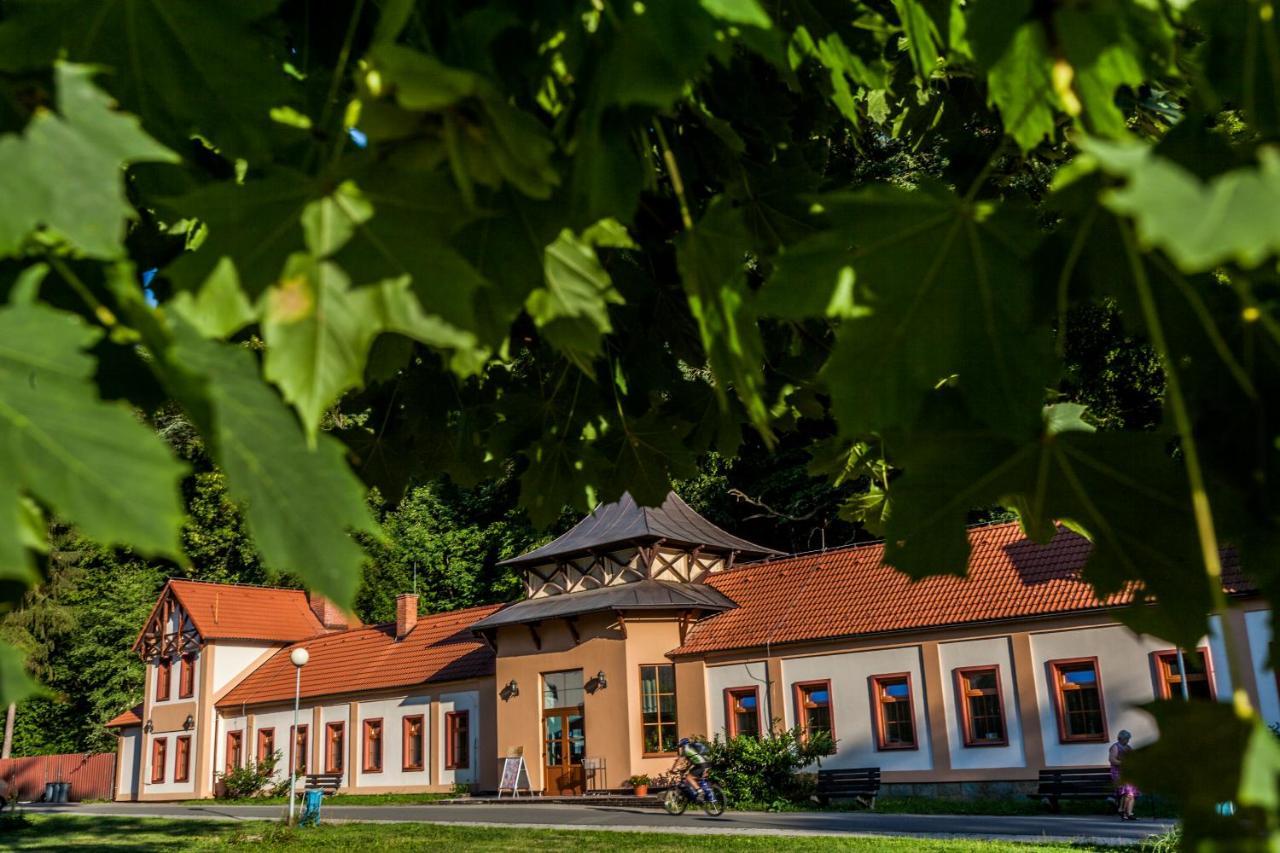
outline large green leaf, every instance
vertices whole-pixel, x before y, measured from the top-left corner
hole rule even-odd
[[[193,401],[207,406],[211,421],[200,425],[210,443],[215,460],[226,475],[229,495],[242,506],[254,541],[266,564],[275,571],[293,573],[340,604],[349,607],[359,583],[364,554],[349,533],[378,531],[364,499],[364,490],[347,465],[340,441],[321,433],[310,446],[295,417],[261,379],[252,352],[242,347],[205,340],[193,329],[178,322],[172,346],[165,354],[167,363],[190,372],[203,384],[204,400],[183,400],[190,410],[200,411]]]
[[[1042,430],[1019,439],[975,426],[947,396],[929,415],[924,428],[890,438],[894,461],[905,470],[888,491],[893,504],[886,531],[886,561],[913,576],[965,572],[970,548],[965,526],[972,508],[1001,504],[1016,508],[1029,535],[1042,543],[1052,538],[1060,521],[1088,534],[1094,545],[1083,574],[1102,597],[1120,593],[1132,583],[1140,584],[1139,601],[1152,597],[1161,605],[1158,611],[1138,607],[1126,614],[1130,622],[1192,647],[1206,631],[1206,615],[1212,607],[1211,592],[1199,559],[1190,495],[1181,465],[1167,453],[1167,437],[1157,434],[1096,432],[1081,419],[1083,408],[1071,403],[1046,408]]]
[[[99,542],[129,546],[147,553],[177,557],[183,513],[178,488],[185,467],[173,458],[163,442],[125,406],[101,402],[91,381],[95,360],[86,352],[102,335],[76,316],[37,305],[11,305],[0,309],[0,474],[0,538],[16,544],[28,541],[24,516],[30,511],[19,499],[22,491],[37,499]],[[17,552],[5,548],[6,565],[0,566],[0,577],[28,577],[29,565],[9,563]]]
[[[134,162],[177,160],[175,155],[144,134],[135,118],[114,110],[111,100],[93,85],[94,68],[58,62],[55,71],[58,112],[38,110],[21,135],[0,135],[0,194],[6,201],[0,208],[0,254],[14,254],[32,232],[41,226],[65,238],[78,251],[98,258],[115,258],[121,254],[126,219],[135,215],[125,196],[123,167]]]
[[[1280,251],[1280,155],[1265,147],[1258,150],[1258,166],[1232,169],[1205,181],[1146,145],[1087,140],[1082,147],[1108,172],[1126,179],[1125,185],[1103,197],[1107,206],[1118,213],[1133,217],[1142,242],[1161,248],[1188,272],[1208,270],[1232,260],[1246,267],[1256,266]]]
[[[697,322],[709,365],[715,381],[714,386],[723,407],[726,403],[727,390],[730,386],[742,402],[753,424],[765,435],[769,435],[769,415],[764,397],[763,348],[751,294],[746,281],[747,255],[750,243],[742,212],[722,196],[716,198],[692,230],[681,238],[678,248],[678,264],[692,314]]]
[[[166,269],[166,273],[180,289],[199,291],[225,257],[233,262],[241,284],[250,298],[256,298],[277,277],[287,258],[304,247],[301,218],[308,205],[325,195],[318,183],[301,173],[284,168],[249,177],[243,182],[223,181],[202,186],[182,196],[166,200],[167,207],[175,218],[193,218],[201,221],[206,231],[196,250],[185,253]]]
[[[17,0],[5,4],[6,18],[0,26],[0,67],[10,70],[37,68],[51,63],[63,51],[73,61],[105,66],[112,71],[106,85],[126,109],[142,116],[145,126],[171,145],[180,145],[197,134],[235,155],[262,153],[268,136],[270,109],[283,103],[288,94],[282,56],[258,28],[258,22],[276,9],[280,0],[246,0],[216,5],[198,0]]]
[[[531,291],[526,301],[526,310],[548,340],[586,372],[591,373],[591,360],[600,353],[600,337],[612,331],[608,307],[624,303],[599,260],[592,242],[566,229],[546,247],[543,260],[544,286]]]
[[[916,192],[883,185],[856,192],[829,196],[822,200],[834,228],[796,244],[815,293],[794,296],[810,305],[843,306],[840,312],[855,314],[843,322],[835,349],[823,372],[841,429],[853,436],[912,422],[926,392],[956,374],[966,397],[988,422],[1017,428],[1035,420],[1051,373],[1047,365],[1049,335],[1034,329],[1026,256],[1039,237],[1028,220],[985,203],[969,202],[936,185],[927,184]]]
[[[25,657],[21,651],[6,643],[0,642],[0,705],[7,706],[12,703],[17,703],[40,692],[38,686],[26,671]]]
[[[476,348],[475,337],[423,312],[405,277],[353,288],[346,273],[335,264],[302,253],[290,257],[278,283],[266,292],[261,328],[267,347],[264,363],[264,377],[280,387],[286,400],[296,407],[307,431],[308,440],[314,442],[325,411],[347,391],[362,386],[365,366],[374,339],[383,332],[396,332],[436,347],[458,350],[455,368],[463,373],[476,371],[486,355]]]

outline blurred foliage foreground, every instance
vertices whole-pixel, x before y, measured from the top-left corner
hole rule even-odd
[[[364,494],[374,484],[393,502],[408,485],[445,472],[463,486],[515,466],[520,501],[536,526],[628,491],[651,504],[710,450],[731,458],[749,431],[769,445],[824,424],[812,446],[816,469],[838,482],[862,482],[846,511],[888,539],[887,560],[911,575],[964,571],[970,509],[1003,505],[1041,542],[1063,522],[1094,540],[1087,576],[1101,594],[1134,589],[1129,624],[1190,647],[1227,603],[1221,583],[1224,549],[1272,601],[1280,587],[1277,253],[1280,248],[1280,23],[1270,0],[437,0],[243,0],[2,0],[0,21],[0,596],[11,607],[42,574],[52,516],[105,545],[180,561],[187,465],[143,422],[168,406],[182,410],[214,462],[263,562],[349,604],[375,521]],[[1153,708],[1165,737],[1131,762],[1139,783],[1182,797],[1189,842],[1264,846],[1280,837],[1280,747],[1238,689],[1232,703]],[[1063,393],[1080,313],[1104,305],[1153,353],[1163,391],[1148,428],[1118,428]],[[0,649],[0,703],[34,689],[18,651]],[[1242,684],[1247,641],[1224,619],[1234,686]],[[1214,803],[1232,799],[1235,818],[1216,817]]]

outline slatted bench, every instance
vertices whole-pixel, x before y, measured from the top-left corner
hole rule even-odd
[[[852,799],[867,808],[874,809],[881,785],[881,772],[879,767],[830,770],[819,770],[818,775],[815,797],[821,804],[826,804],[833,798]]]
[[[303,777],[307,788],[317,788],[323,791],[327,795],[332,795],[340,788],[343,776],[342,772],[332,773],[308,774]]]
[[[1053,813],[1060,810],[1060,800],[1114,800],[1116,795],[1116,784],[1112,781],[1109,768],[1073,768],[1040,770],[1037,791],[1027,797],[1044,802]]]

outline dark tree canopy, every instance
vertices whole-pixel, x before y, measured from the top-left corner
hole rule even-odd
[[[1267,0],[1010,0],[510,0],[281,0],[220,4],[181,0],[5,0],[0,3],[0,453],[0,583],[11,606],[45,571],[50,516],[102,546],[184,563],[190,496],[215,487],[239,510],[252,552],[224,554],[228,570],[287,572],[343,602],[354,601],[377,518],[365,495],[375,485],[388,505],[445,474],[463,488],[507,477],[535,528],[628,491],[647,504],[698,474],[699,458],[808,453],[814,473],[843,488],[842,512],[887,536],[887,560],[911,575],[964,571],[973,513],[1015,512],[1029,535],[1044,541],[1062,520],[1094,538],[1087,574],[1101,595],[1135,583],[1143,593],[1126,617],[1133,626],[1190,646],[1224,608],[1219,549],[1234,545],[1264,596],[1277,593],[1277,285],[1280,22]],[[1176,756],[1222,782],[1182,791],[1191,835],[1276,832],[1279,750],[1241,694],[1224,707],[1154,711],[1168,726],[1229,734]],[[182,411],[211,465],[188,463],[138,418],[153,411]],[[0,702],[30,691],[20,652],[0,646]],[[787,515],[830,514],[832,500],[796,481]],[[1212,803],[1230,797],[1249,819],[1213,823]],[[1248,641],[1223,620],[1233,668]],[[1162,748],[1134,761],[1157,784]]]

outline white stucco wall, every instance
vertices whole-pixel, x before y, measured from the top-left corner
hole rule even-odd
[[[350,756],[351,733],[350,728],[350,707],[346,702],[341,704],[322,706],[321,711],[322,722],[319,737],[319,763],[316,768],[315,772],[327,772],[327,738],[326,731],[329,724],[334,723],[343,723],[344,734],[343,773],[341,784],[344,787],[349,786],[351,777]]]
[[[243,676],[247,675],[250,668],[267,650],[279,647],[271,644],[228,641],[219,641],[214,644],[212,691],[217,694],[234,681],[238,682]]]
[[[358,712],[359,723],[356,731],[348,734],[357,744],[357,757],[354,769],[357,786],[370,787],[429,784],[431,747],[429,734],[431,706],[430,696],[409,696],[391,699],[359,703]],[[424,769],[420,771],[403,771],[403,717],[421,714],[429,731],[424,734]],[[381,718],[383,722],[383,770],[377,773],[363,772],[363,724],[365,720]],[[477,723],[473,714],[473,726]]]
[[[142,732],[140,727],[129,727],[121,730],[118,745],[120,759],[117,797],[127,797],[135,795],[139,792],[139,787],[141,767],[139,748],[142,738]]]
[[[443,785],[462,783],[474,783],[478,777],[478,763],[487,758],[479,753],[479,735],[481,726],[484,725],[479,713],[479,695],[476,690],[442,694],[436,704],[435,719],[436,742],[433,750],[438,782]],[[445,714],[458,711],[469,711],[470,760],[468,768],[455,770],[445,769]]]
[[[215,779],[220,778],[225,771],[226,765],[226,747],[227,733],[238,729],[242,734],[242,759],[248,759],[256,762],[256,752],[248,730],[246,717],[239,715],[225,717],[219,714],[216,718],[214,746],[213,751],[213,768]]]
[[[785,723],[788,727],[796,725],[793,685],[798,682],[827,679],[832,682],[832,715],[837,741],[837,754],[821,761],[824,768],[837,768],[878,766],[885,771],[929,770],[932,765],[929,747],[930,738],[926,712],[926,695],[918,645],[898,648],[784,659],[782,669],[785,703]],[[869,679],[872,675],[909,672],[918,749],[877,751]]]
[[[188,780],[184,782],[173,782],[177,756],[177,738],[189,733],[177,732],[149,734],[144,740],[145,747],[140,778],[146,781],[145,794],[186,794],[194,796],[195,780],[197,774],[196,759],[196,746],[194,732],[190,733],[191,738],[190,757],[188,767]],[[153,743],[156,738],[167,738],[164,783],[151,783]]]
[[[293,723],[293,709],[255,714],[253,733],[246,732],[246,754],[256,760],[258,732],[265,728],[275,728],[275,749],[281,753],[274,778],[278,780],[287,779],[289,772],[290,737]],[[300,707],[298,717],[299,725],[307,727],[309,741],[306,772],[311,774],[317,771],[311,758],[312,746],[316,734],[313,730],[311,706]]]
[[[1019,716],[1010,642],[1007,637],[943,643],[938,646],[943,682],[943,702],[947,726],[947,737],[952,768],[960,770],[1025,766],[1023,736]],[[964,746],[962,709],[956,687],[955,670],[959,668],[998,665],[1008,746]]]
[[[760,716],[762,732],[769,729],[769,717],[782,719],[784,708],[770,708],[766,680],[766,665],[764,661],[751,663],[706,667],[706,694],[709,735],[718,735],[722,738],[726,737],[725,700],[725,690],[730,688],[757,687],[760,706]]]
[[[181,658],[175,656],[172,660],[169,699],[158,701],[155,694],[158,674],[158,667],[155,663],[148,664],[147,669],[148,676],[151,680],[148,688],[151,693],[153,706],[164,706],[180,703],[200,702],[202,695],[202,674],[208,650],[202,650],[195,655],[193,662],[193,691],[192,696],[180,698],[181,686]]]
[[[1276,674],[1268,664],[1270,646],[1273,634],[1271,612],[1266,610],[1245,612],[1245,622],[1250,653],[1259,695],[1259,713],[1266,724],[1280,723],[1280,687],[1278,687]]]
[[[1122,625],[1033,634],[1031,640],[1033,667],[1047,766],[1106,766],[1109,743],[1060,743],[1052,688],[1047,666],[1050,660],[1097,656],[1109,740],[1113,740],[1121,728],[1132,732],[1134,746],[1141,746],[1152,741],[1158,734],[1152,718],[1134,706],[1152,701],[1156,694],[1150,654],[1173,647],[1168,641],[1135,634]],[[1215,678],[1220,685],[1223,679],[1214,660]]]

